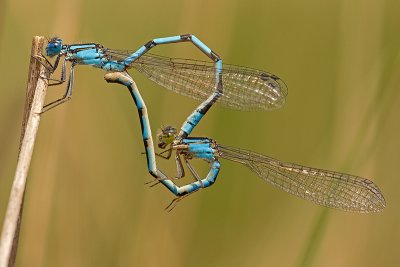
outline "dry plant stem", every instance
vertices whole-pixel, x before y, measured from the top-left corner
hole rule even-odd
[[[32,49],[26,96],[24,116],[22,126],[20,148],[17,166],[15,175],[10,195],[0,240],[0,267],[10,267],[14,266],[17,249],[20,226],[22,215],[24,196],[28,172],[33,151],[36,135],[40,120],[40,113],[43,106],[48,84],[46,79],[40,77],[49,77],[49,71],[33,57],[41,54],[44,43],[44,37],[35,36],[32,42]]]

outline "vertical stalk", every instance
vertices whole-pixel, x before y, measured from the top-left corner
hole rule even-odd
[[[17,251],[24,200],[25,189],[27,181],[27,177],[39,124],[40,120],[40,113],[43,106],[48,84],[47,80],[40,77],[49,77],[49,71],[33,57],[41,54],[45,41],[44,37],[35,36],[32,42],[32,46],[30,64],[27,86],[25,106],[21,134],[18,161],[14,179],[12,186],[0,240],[0,267],[10,267],[14,266]]]

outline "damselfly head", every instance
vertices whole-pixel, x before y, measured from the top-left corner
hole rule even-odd
[[[158,134],[158,147],[162,149],[166,148],[165,147],[173,142],[176,136],[177,131],[175,127],[171,126],[166,126],[161,128],[161,132],[159,133]]]
[[[56,56],[57,55],[61,52],[62,48],[62,39],[61,39],[57,37],[54,37],[50,39],[46,48],[46,55],[50,57]]]

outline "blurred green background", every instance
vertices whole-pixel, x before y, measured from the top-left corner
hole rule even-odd
[[[293,1],[262,0],[148,1],[41,0],[37,1],[3,0],[0,4],[0,74],[2,82],[0,93],[0,219],[3,219],[16,164],[32,35],[61,36],[66,43],[97,42],[111,48],[136,49],[152,38],[188,33],[193,33],[220,55],[227,62],[266,70],[281,76],[290,88],[285,108],[272,112],[241,112],[214,107],[194,131],[193,136],[209,136],[224,144],[250,149],[286,161],[370,177],[382,189],[387,201],[387,208],[380,214],[355,214],[326,209],[287,194],[266,184],[243,166],[224,161],[217,183],[213,187],[185,198],[171,214],[162,210],[174,197],[162,186],[149,188],[143,184],[152,178],[147,172],[136,109],[127,91],[122,86],[106,84],[101,70],[80,66],[76,68],[73,100],[45,114],[42,118],[30,171],[16,266],[399,266],[400,221],[399,204],[400,113],[399,0],[377,1],[323,1],[315,0]],[[147,104],[153,133],[163,124],[180,125],[198,103],[163,89],[136,72],[131,71]],[[206,58],[189,44],[177,44],[166,47],[157,47],[153,51],[167,56]],[[63,94],[65,86],[49,88],[47,102]],[[173,173],[175,167],[172,161],[162,163],[163,168]],[[199,167],[205,173],[207,165],[200,162]]]

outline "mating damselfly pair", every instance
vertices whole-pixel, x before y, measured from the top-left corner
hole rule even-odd
[[[119,83],[127,87],[138,109],[149,172],[156,180],[164,185],[177,197],[168,208],[173,208],[180,199],[203,188],[209,187],[215,182],[221,167],[220,158],[238,162],[248,167],[264,180],[288,192],[323,206],[358,212],[376,212],[385,208],[385,200],[378,187],[370,180],[356,176],[283,162],[257,153],[219,144],[215,140],[204,137],[194,137],[188,136],[215,102],[226,107],[241,110],[271,110],[284,106],[287,89],[285,83],[277,76],[268,72],[239,66],[222,64],[221,58],[192,34],[153,39],[135,51],[109,49],[99,44],[94,43],[65,45],[60,38],[52,38],[48,43],[45,54],[49,57],[57,57],[52,65],[44,56],[39,59],[53,73],[61,62],[61,76],[59,80],[53,79],[51,85],[61,84],[66,81],[66,61],[71,63],[66,92],[63,97],[43,107],[45,111],[58,105],[71,98],[73,85],[74,69],[76,65],[89,65],[109,71],[105,76],[107,82]],[[202,101],[200,105],[191,113],[181,127],[179,132],[172,126],[166,126],[158,137],[158,146],[165,150],[160,153],[155,153],[151,129],[146,106],[132,78],[126,71],[133,67],[158,84],[177,93]],[[152,48],[157,45],[174,43],[191,42],[213,61],[212,62],[164,57],[147,53]],[[171,177],[157,168],[156,156],[169,160],[173,153],[178,171],[178,179],[185,176],[183,162],[194,178],[194,182],[181,186],[176,185]],[[202,159],[210,164],[210,170],[205,178],[201,178],[190,162],[194,159]]]

